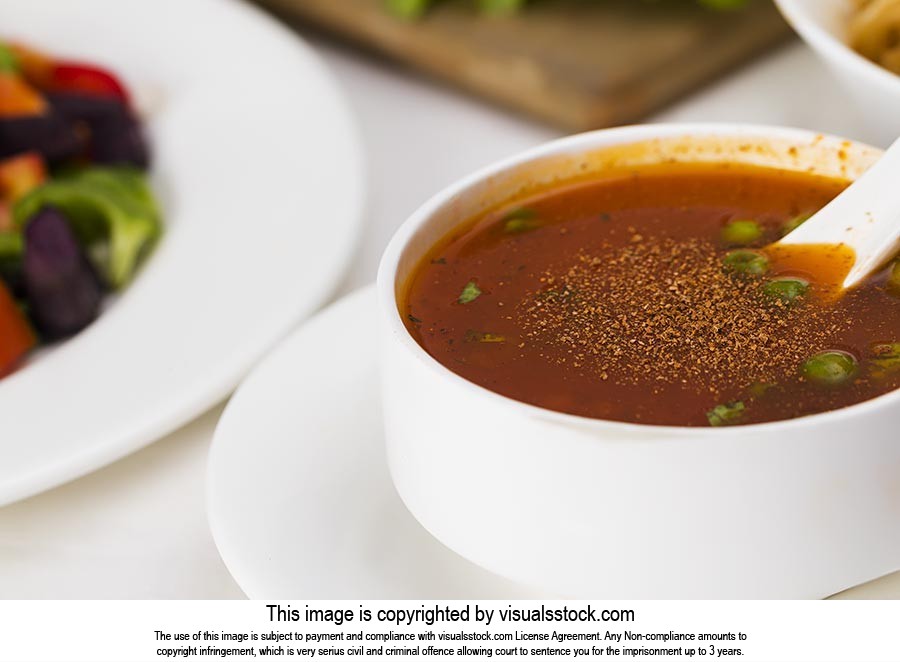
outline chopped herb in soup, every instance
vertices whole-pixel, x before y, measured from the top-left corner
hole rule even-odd
[[[717,427],[782,420],[861,403],[900,386],[900,267],[893,264],[858,288],[840,295],[837,288],[854,257],[844,247],[822,246],[775,250],[768,247],[839,193],[847,183],[806,174],[732,166],[667,166],[607,178],[563,184],[509,203],[459,225],[461,229],[434,247],[409,280],[404,313],[411,333],[436,360],[470,381],[511,398],[550,409],[594,418],[650,424]]]

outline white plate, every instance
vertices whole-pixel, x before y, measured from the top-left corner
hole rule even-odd
[[[19,499],[89,472],[166,434],[226,395],[264,351],[330,295],[354,249],[362,203],[362,163],[355,127],[336,87],[318,58],[294,35],[257,10],[230,0],[156,0],[147,3],[118,0],[0,0],[0,31],[5,37],[20,39],[58,54],[106,64],[123,75],[146,110],[155,157],[153,179],[164,210],[166,234],[139,276],[101,318],[82,333],[52,349],[0,384],[0,504]]]
[[[466,561],[435,540],[412,518],[394,491],[385,462],[376,360],[374,288],[368,287],[333,305],[293,334],[250,375],[230,401],[218,425],[210,452],[208,476],[208,513],[212,532],[223,560],[242,589],[250,598],[359,599],[390,599],[535,597],[531,593]]]
[[[208,468],[208,513],[212,532],[222,558],[244,592],[253,599],[417,599],[534,598],[547,597],[489,573],[450,551],[428,534],[408,512],[393,488],[385,461],[374,327],[376,313],[374,289],[364,288],[333,305],[286,339],[243,383],[226,408],[215,433]],[[849,591],[841,597],[884,599],[900,598],[900,573]]]

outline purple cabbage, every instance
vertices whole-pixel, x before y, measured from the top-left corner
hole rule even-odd
[[[25,152],[34,151],[38,152],[51,164],[59,163],[77,156],[84,148],[84,143],[77,131],[74,123],[62,114],[52,111],[41,115],[5,118],[0,119],[0,160]]]
[[[109,165],[129,165],[145,170],[149,163],[149,150],[139,121],[128,107],[118,99],[73,93],[55,93],[48,95],[48,100],[55,110],[73,122],[85,124],[89,130],[88,156],[93,163]]]
[[[25,243],[21,274],[29,312],[35,325],[47,339],[57,339],[77,333],[98,316],[103,292],[100,280],[79,245],[65,217],[57,209],[46,207],[31,217],[24,230]]]
[[[125,104],[115,98],[69,93],[54,93],[46,96],[51,109],[42,115],[5,118],[0,119],[0,159],[31,151],[39,152],[52,165],[63,163],[80,156],[86,156],[92,163],[108,165],[128,165],[143,169],[147,168],[150,160],[148,146],[139,120]]]

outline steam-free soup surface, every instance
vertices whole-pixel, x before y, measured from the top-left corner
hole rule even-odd
[[[900,303],[891,281],[891,266],[861,287],[839,297],[834,290],[853,258],[838,246],[803,249],[791,255],[762,250],[839,193],[846,182],[787,172],[731,166],[672,166],[558,186],[460,223],[462,229],[436,246],[411,277],[403,312],[411,333],[429,354],[455,373],[495,392],[545,408],[589,417],[649,424],[715,426],[774,421],[835,409],[870,399],[900,386]]]

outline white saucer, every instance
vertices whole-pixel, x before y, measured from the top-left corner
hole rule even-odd
[[[208,473],[208,514],[213,535],[223,560],[242,589],[250,598],[359,599],[443,599],[536,597],[529,592],[466,561],[436,541],[410,515],[395,492],[385,463],[376,359],[374,288],[366,287],[331,306],[292,335],[253,372],[230,401],[218,425],[210,453]]]
[[[547,597],[496,576],[459,557],[428,534],[407,511],[394,490],[385,462],[377,368],[375,291],[369,286],[334,304],[293,334],[252,373],[228,404],[215,433],[208,466],[208,514],[212,532],[222,558],[244,592],[253,599],[301,598],[308,599],[507,599]],[[899,574],[848,591],[840,597],[889,599],[900,598]]]

